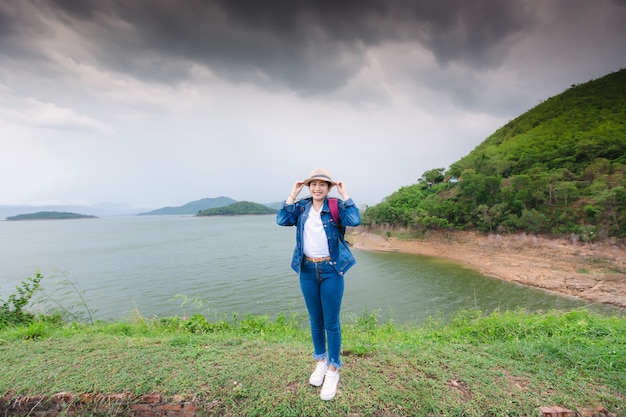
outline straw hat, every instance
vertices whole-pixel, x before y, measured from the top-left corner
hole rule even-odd
[[[311,181],[317,180],[324,181],[330,183],[330,188],[336,184],[331,178],[330,172],[325,169],[321,168],[315,168],[309,177],[302,182],[308,187]]]

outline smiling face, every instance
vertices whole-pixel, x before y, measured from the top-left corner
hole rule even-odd
[[[309,183],[309,189],[314,201],[319,201],[323,202],[329,192],[331,187],[328,182],[324,181],[314,180]]]

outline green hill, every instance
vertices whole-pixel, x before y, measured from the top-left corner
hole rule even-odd
[[[187,203],[181,206],[173,207],[164,207],[151,211],[137,214],[140,215],[193,215],[203,210],[213,208],[227,206],[237,201],[227,197],[222,196],[215,198],[207,198]]]
[[[45,211],[40,211],[40,212],[11,216],[6,218],[7,221],[34,220],[48,220],[71,219],[77,219],[98,218],[95,216],[78,214],[74,213],[67,212]]]
[[[416,184],[401,188],[378,205],[368,208],[364,214],[365,224],[408,228],[419,233],[432,229],[462,229],[475,228],[485,231],[519,231],[556,235],[573,234],[585,239],[626,237],[626,69],[573,87],[547,100],[503,126],[486,139],[465,157],[452,164],[447,172],[442,167],[425,171]]]
[[[515,175],[529,170],[540,163],[544,169],[565,169],[579,174],[597,159],[602,158],[622,164],[626,164],[626,69],[578,86],[573,86],[562,94],[551,98],[503,126],[488,138],[467,156],[451,166],[450,172],[454,175],[461,175],[465,169],[473,169],[487,175]]]
[[[264,205],[245,201],[240,201],[224,207],[212,208],[198,212],[197,216],[233,215],[255,215],[276,214],[277,210]]]

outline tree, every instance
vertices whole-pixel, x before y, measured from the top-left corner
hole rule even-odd
[[[482,229],[488,228],[488,229],[491,234],[504,217],[506,213],[506,204],[500,203],[489,207],[488,205],[482,204],[477,207],[476,214],[479,221],[478,226]]]
[[[419,180],[420,182],[424,182],[429,185],[437,184],[443,181],[445,177],[444,176],[445,168],[435,168],[437,169],[432,169],[424,172]]]

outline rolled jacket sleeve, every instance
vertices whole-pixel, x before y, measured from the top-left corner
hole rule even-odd
[[[297,224],[299,213],[299,208],[297,204],[288,204],[284,202],[277,214],[276,221],[278,225],[285,226],[292,226]]]
[[[356,206],[355,202],[350,198],[342,202],[341,199],[339,205],[340,211],[339,209],[341,225],[345,227],[346,226],[355,227],[361,225],[361,219],[359,210]]]

